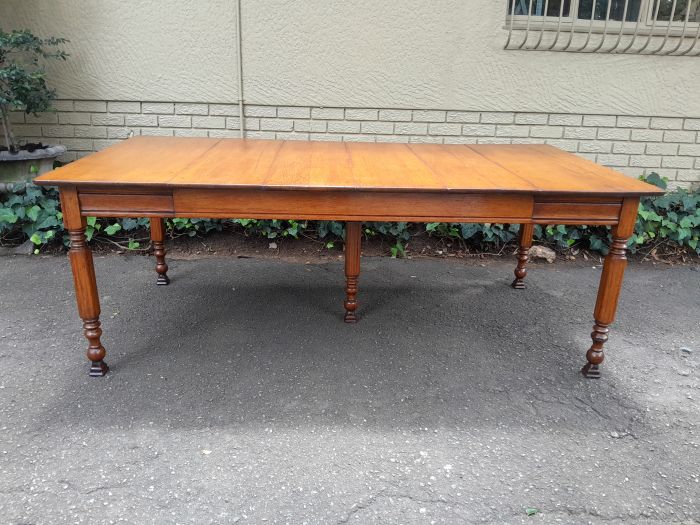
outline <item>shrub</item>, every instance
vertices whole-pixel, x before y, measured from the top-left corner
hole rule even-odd
[[[643,246],[652,249],[663,244],[668,244],[689,249],[700,255],[700,193],[677,189],[659,197],[644,197],[640,203],[638,221],[628,245],[633,252]],[[57,190],[29,186],[24,195],[12,195],[0,204],[0,240],[18,241],[22,238],[30,238],[38,248],[58,237],[68,243],[63,231]],[[458,240],[480,248],[499,247],[516,239],[519,225],[486,224],[434,223],[415,225],[404,223],[379,223],[372,222],[364,224],[364,232],[367,237],[380,235],[393,240],[392,256],[404,255],[406,243],[417,233],[426,233],[434,237]],[[242,228],[246,234],[271,239],[309,235],[326,240],[331,247],[334,240],[343,237],[343,223],[331,221],[264,220],[246,219],[219,220],[175,218],[167,221],[172,236],[204,234],[228,228]],[[534,240],[564,249],[576,246],[605,254],[610,241],[610,227],[550,225],[534,227]],[[148,226],[148,219],[132,219],[110,220],[91,217],[87,221],[86,235],[89,241],[95,236],[106,237],[117,235],[128,238],[128,248],[137,249],[140,245],[130,234]],[[646,181],[666,190],[666,182],[652,173]]]
[[[19,109],[32,114],[49,110],[55,97],[55,91],[47,86],[45,79],[46,72],[39,60],[44,59],[66,59],[68,55],[60,49],[51,51],[47,48],[54,48],[68,41],[63,38],[54,38],[40,39],[27,30],[5,32],[0,29],[0,119],[7,149],[14,152],[18,150],[18,145],[11,130],[8,112],[13,109]]]

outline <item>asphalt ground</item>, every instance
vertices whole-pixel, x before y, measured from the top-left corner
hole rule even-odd
[[[700,271],[696,268],[630,264],[600,380],[587,380],[579,374],[589,342],[599,269],[566,264],[532,265],[524,292],[511,289],[513,260],[480,266],[453,260],[364,258],[360,286],[360,323],[342,323],[343,265],[230,258],[170,261],[171,286],[156,287],[152,258],[111,255],[96,258],[107,360],[112,370],[106,378],[90,378],[66,257],[3,257],[0,266],[0,522],[11,524],[86,523],[407,523],[636,523],[649,524],[700,522]]]

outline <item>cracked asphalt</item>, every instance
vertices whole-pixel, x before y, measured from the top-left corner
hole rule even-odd
[[[276,260],[233,259],[170,260],[172,285],[156,288],[152,258],[110,255],[96,258],[107,360],[113,371],[103,379],[90,378],[66,257],[4,257],[0,267],[0,524],[104,523],[278,523],[282,524],[579,523],[700,523],[700,271],[696,268],[630,264],[600,381],[585,380],[579,373],[588,346],[599,269],[565,264],[531,265],[527,291],[511,290],[513,260],[480,266],[452,260],[364,258],[360,282],[361,320],[356,326],[342,323],[343,273],[340,262],[303,264]]]

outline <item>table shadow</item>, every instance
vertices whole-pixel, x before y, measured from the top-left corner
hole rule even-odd
[[[579,374],[590,339],[590,307],[584,310],[567,294],[553,297],[533,282],[525,292],[509,288],[510,276],[478,268],[452,268],[459,276],[417,274],[413,265],[398,265],[389,271],[379,261],[363,274],[360,287],[360,323],[342,323],[343,282],[341,265],[310,265],[266,264],[267,272],[255,268],[255,262],[197,264],[179,264],[169,287],[142,286],[111,291],[115,304],[122,305],[119,316],[105,322],[104,341],[112,371],[105,379],[85,378],[86,363],[77,357],[71,369],[77,378],[45,413],[49,423],[119,426],[146,423],[176,428],[299,426],[357,426],[380,429],[462,428],[469,427],[568,428],[585,431],[642,416],[642,411],[617,391],[615,375],[608,372],[601,381],[586,380]]]

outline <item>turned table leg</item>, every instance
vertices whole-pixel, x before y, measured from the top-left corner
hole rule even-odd
[[[518,262],[515,270],[514,271],[515,278],[511,285],[515,289],[523,289],[526,287],[524,281],[527,274],[526,265],[529,260],[529,251],[532,245],[533,232],[534,224],[521,224],[519,234],[519,247],[517,252],[518,258]]]
[[[156,259],[156,266],[155,268],[158,275],[156,285],[167,285],[171,282],[168,276],[167,277],[168,266],[165,260],[166,251],[164,242],[165,234],[165,229],[164,220],[161,218],[151,218],[150,222],[151,226],[150,230],[153,247],[153,252]]]
[[[85,218],[81,217],[77,194],[75,188],[66,188],[61,190],[61,199],[64,224],[68,232],[70,240],[69,258],[71,265],[79,314],[83,321],[84,334],[88,342],[87,356],[91,363],[89,375],[96,377],[104,376],[108,372],[108,367],[104,360],[106,352],[100,340],[102,333],[101,324],[99,319],[100,311],[99,299],[91,250],[87,245],[85,234],[86,223]]]
[[[353,323],[357,322],[356,312],[358,304],[356,298],[358,287],[358,281],[360,270],[361,244],[361,222],[346,222],[345,243],[345,254],[346,298],[344,302],[344,306],[346,311],[344,319],[346,323]]]
[[[608,339],[609,327],[614,321],[625,268],[627,264],[626,254],[627,242],[633,231],[636,220],[639,199],[625,199],[620,216],[620,223],[612,230],[613,240],[609,252],[604,261],[594,313],[595,322],[591,336],[593,342],[586,354],[587,363],[582,370],[583,376],[593,379],[600,377],[600,366],[604,359],[603,348]]]

